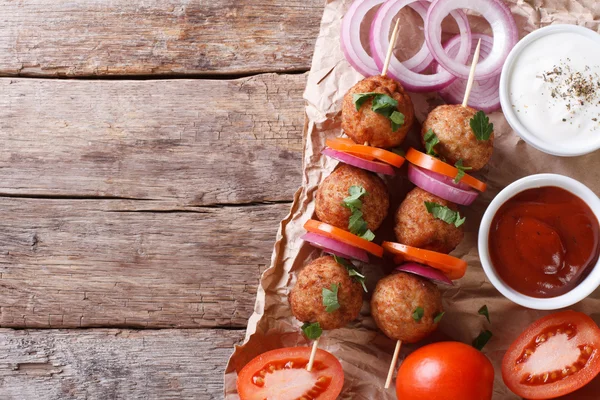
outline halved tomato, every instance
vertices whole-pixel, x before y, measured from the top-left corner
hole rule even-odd
[[[238,374],[237,389],[241,400],[262,400],[266,399],[293,400],[304,398],[319,400],[335,400],[343,388],[344,376],[342,366],[335,356],[324,350],[318,348],[311,373],[306,370],[311,351],[311,347],[292,347],[273,350],[259,355],[247,364]]]
[[[449,279],[454,280],[462,278],[466,274],[467,264],[465,261],[449,255],[428,250],[421,249],[394,242],[383,242],[382,246],[386,250],[395,255],[394,260],[395,264],[402,264],[403,262],[410,261],[426,265],[439,270],[443,272]]]
[[[582,313],[573,311],[563,311],[546,316],[533,323],[514,341],[503,358],[502,374],[505,384],[516,394],[528,399],[548,399],[558,397],[573,392],[590,382],[600,371],[600,329],[590,317]]]

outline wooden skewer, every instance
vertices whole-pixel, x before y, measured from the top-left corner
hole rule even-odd
[[[398,358],[402,343],[402,341],[398,340],[396,344],[395,350],[393,356],[389,369],[387,377],[385,384],[385,389],[387,389],[390,387],[393,375]]]
[[[385,77],[387,74],[388,69],[391,58],[395,44],[397,40],[399,29],[399,19],[397,19],[391,38],[383,68],[381,75],[381,76]]]
[[[317,338],[313,343],[311,352],[308,364],[307,365],[306,370],[309,372],[311,372],[313,365],[317,349],[318,349],[319,338]]]
[[[470,94],[473,84],[475,71],[477,63],[479,58],[480,50],[481,39],[479,39],[473,58],[469,75],[466,88],[463,102],[461,107],[466,107],[469,99]]]

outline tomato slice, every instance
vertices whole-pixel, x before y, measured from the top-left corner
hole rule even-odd
[[[383,242],[383,248],[391,253],[395,255],[394,260],[397,264],[407,261],[415,262],[427,265],[443,272],[449,279],[454,280],[462,278],[466,274],[467,263],[460,259],[441,253],[417,248],[394,242]]]
[[[366,251],[376,256],[381,257],[383,256],[383,248],[376,244],[368,241],[347,231],[319,221],[310,219],[305,223],[304,228],[309,232],[316,233],[326,237],[340,241],[351,246],[353,246]]]
[[[335,400],[342,390],[344,379],[343,369],[336,357],[324,350],[318,348],[311,373],[306,370],[311,351],[310,347],[294,347],[273,350],[260,355],[253,359],[239,372],[237,380],[237,389],[241,400],[263,400],[267,399],[288,400],[304,399],[327,400]]]
[[[441,174],[454,179],[459,172],[457,168],[436,158],[416,150],[414,148],[410,148],[406,155],[406,159],[411,163],[422,168]],[[466,173],[460,181],[481,192],[485,191],[487,187],[486,184],[467,174]]]
[[[403,165],[405,158],[390,151],[375,147],[357,144],[350,139],[343,138],[326,139],[326,145],[335,150],[344,152],[355,155],[362,158],[370,160],[376,159],[399,168]]]
[[[532,324],[514,341],[504,356],[502,364],[502,374],[505,384],[516,394],[528,399],[548,399],[568,394],[587,384],[600,372],[600,329],[590,317],[582,313],[573,311],[562,311],[542,318]]]

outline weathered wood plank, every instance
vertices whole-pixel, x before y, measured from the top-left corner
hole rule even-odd
[[[0,329],[0,397],[4,400],[58,400],[81,399],[111,400],[118,399],[184,399],[205,400],[222,399],[223,370],[233,346],[243,338],[243,331],[214,330],[151,330],[139,331],[108,329],[78,330],[49,330],[41,331]]]
[[[323,0],[291,0],[282,2],[277,0],[224,0],[220,1],[202,0],[115,0],[108,2],[93,0],[81,1],[59,0],[1,0],[0,5],[0,75],[53,76],[143,75],[196,74],[238,74],[308,70],[324,4]]]
[[[278,223],[289,211],[289,204],[278,204],[235,207],[174,207],[157,201],[0,198],[0,326],[19,328],[133,327],[155,328],[160,327],[198,328],[203,327],[244,327],[253,308],[259,276],[269,262]]]
[[[113,197],[166,200],[185,205],[234,204],[254,202],[290,200],[300,183],[302,130],[304,122],[302,94],[306,76],[268,74],[234,80],[84,81],[76,80],[0,79],[0,195]]]

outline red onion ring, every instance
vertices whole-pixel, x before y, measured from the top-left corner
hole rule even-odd
[[[446,70],[455,76],[464,79],[468,79],[471,65],[466,65],[464,61],[451,58],[444,50],[441,43],[441,34],[437,28],[448,14],[458,9],[468,9],[477,12],[483,16],[492,27],[493,37],[493,47],[487,58],[478,64],[475,74],[475,79],[479,80],[491,78],[499,73],[507,56],[518,40],[518,33],[516,23],[509,8],[500,0],[434,0],[429,8],[425,24],[424,32],[426,41],[431,53],[437,62]]]
[[[355,259],[366,263],[370,262],[368,256],[365,251],[333,239],[314,233],[307,233],[300,237],[301,239],[310,243],[314,246],[321,249],[327,253],[346,258]]]
[[[470,95],[468,105],[487,113],[495,111],[501,108],[500,102],[499,89],[500,76],[499,74],[491,78],[474,81]],[[462,103],[468,81],[459,78],[443,89],[439,91],[440,96],[449,104],[458,104]],[[476,47],[478,39],[481,39],[480,56],[484,59],[488,56],[492,48],[493,42],[493,38],[487,35],[481,34],[473,34],[472,43],[473,48]],[[444,46],[445,51],[451,57],[457,53],[459,40],[458,35],[448,41]],[[437,64],[436,69],[442,69],[441,65]]]
[[[395,171],[390,165],[382,163],[376,161],[372,161],[366,160],[350,154],[331,149],[332,148],[325,148],[321,153],[325,155],[347,164],[363,169],[373,172],[382,174],[387,175],[395,175]]]
[[[361,24],[369,11],[385,2],[387,0],[355,0],[345,15],[342,22],[341,37],[341,47],[347,61],[360,73],[364,76],[369,76],[378,75],[381,69],[363,46],[361,40]],[[407,68],[417,72],[422,71],[433,63],[433,58],[425,42],[418,53],[403,63]],[[410,5],[421,17],[425,21],[430,0],[414,1],[416,2]]]
[[[389,44],[389,30],[394,18],[402,8],[415,2],[417,0],[387,0],[379,9],[371,25],[370,44],[374,59],[378,67],[382,68],[386,57]],[[418,92],[437,91],[447,86],[457,78],[446,71],[440,71],[431,75],[426,75],[411,71],[392,54],[388,72],[389,76],[401,82],[408,91]],[[467,61],[470,52],[471,34],[466,15],[460,11],[453,11],[451,15],[455,18],[460,30],[462,38],[460,48],[455,62],[463,63]],[[441,23],[435,29],[441,37]],[[427,23],[427,17],[424,22]]]
[[[440,271],[434,268],[420,264],[410,262],[412,263],[406,263],[396,267],[396,270],[399,271],[409,273],[423,277],[432,281],[435,283],[450,285],[453,285],[453,282]]]
[[[454,203],[467,206],[473,203],[479,194],[476,190],[468,189],[458,185],[465,185],[461,182],[458,184],[446,180],[440,179],[432,172],[418,167],[412,164],[409,164],[408,171],[408,178],[413,184],[430,193]]]

